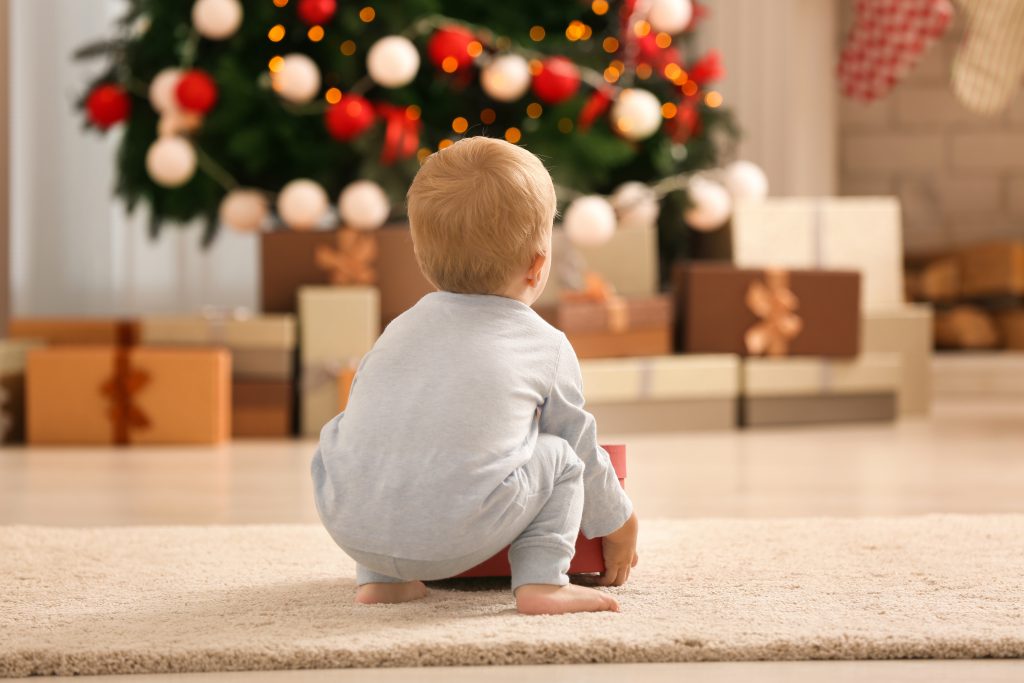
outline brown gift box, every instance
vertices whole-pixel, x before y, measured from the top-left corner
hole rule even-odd
[[[8,336],[12,338],[33,339],[56,345],[90,345],[94,344],[113,345],[132,345],[139,341],[139,327],[136,321],[108,318],[22,318],[9,321]]]
[[[232,391],[232,432],[234,437],[251,438],[284,437],[290,436],[294,433],[293,410],[293,399],[294,385],[291,381],[269,380],[235,380]]]
[[[670,297],[663,295],[646,297],[615,297],[609,302],[583,301],[561,301],[555,309],[539,309],[540,314],[565,333],[579,358],[598,358],[665,355],[672,353],[673,306]]]
[[[31,444],[98,444],[121,443],[156,444],[206,444],[224,442],[230,435],[231,379],[230,354],[222,349],[125,347],[97,346],[64,346],[36,349],[29,352],[26,377],[27,437]]]
[[[852,357],[859,353],[860,313],[860,274],[852,271],[801,270],[777,271],[738,268],[728,264],[706,263],[688,263],[675,265],[673,276],[678,312],[680,349],[689,353],[734,353],[742,355],[765,355]],[[759,308],[767,300],[767,308]]]
[[[960,254],[961,276],[961,288],[963,296],[970,298],[994,296],[1024,296],[1024,242],[1012,241],[992,243],[966,248]]]
[[[327,247],[336,249],[338,245],[338,231],[301,232],[297,231],[276,231],[262,234],[261,280],[262,284],[262,307],[264,312],[295,312],[297,308],[297,291],[303,285],[332,284],[331,271],[317,261],[317,250]],[[370,233],[376,240],[376,286],[380,289],[381,303],[381,323],[385,325],[434,289],[422,274],[416,261],[410,233],[407,227],[391,226]]]

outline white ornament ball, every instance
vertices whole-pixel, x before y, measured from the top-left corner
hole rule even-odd
[[[243,18],[243,9],[239,0],[197,0],[193,6],[191,15],[193,26],[200,35],[211,40],[223,40],[229,38],[235,34],[240,26]]]
[[[269,203],[266,197],[262,192],[252,189],[242,188],[229,191],[221,202],[219,209],[219,218],[220,222],[239,232],[254,232],[259,230],[266,222],[269,215]]]
[[[685,211],[684,216],[687,223],[696,230],[703,232],[711,232],[720,228],[729,220],[732,210],[732,200],[727,190],[721,184],[705,178],[695,177],[689,182],[688,193],[691,206]]]
[[[636,181],[628,181],[618,186],[612,194],[610,201],[616,212],[619,229],[636,229],[652,227],[656,225],[660,210],[659,202],[656,194],[653,189],[644,183]]]
[[[605,198],[597,195],[589,195],[574,200],[566,210],[563,220],[563,225],[567,236],[573,244],[584,247],[593,247],[606,243],[614,234],[616,227],[616,219],[613,207]]]
[[[156,183],[164,187],[174,188],[186,184],[193,176],[197,166],[197,157],[192,144],[182,137],[174,136],[163,136],[156,139],[150,146],[147,152],[145,162],[147,173]]]
[[[767,197],[769,187],[767,178],[763,170],[755,163],[744,160],[739,160],[729,164],[724,170],[723,180],[734,201],[748,200],[761,201]]]
[[[309,230],[317,227],[329,210],[329,198],[323,187],[314,181],[307,179],[297,179],[286,184],[279,194],[277,201],[277,210],[284,223],[289,227],[296,230]]]
[[[154,110],[159,113],[165,113],[179,109],[176,92],[177,86],[182,74],[181,69],[169,67],[159,71],[151,81],[148,92],[148,98]]]
[[[386,194],[378,183],[368,180],[359,180],[351,183],[344,188],[339,197],[338,204],[338,211],[343,225],[359,230],[375,230],[384,224],[390,213],[390,203]]]
[[[279,69],[275,72],[271,72],[271,81],[274,90],[284,99],[297,104],[303,104],[311,101],[318,96],[321,84],[321,74],[318,66],[309,56],[299,53],[292,53],[284,56]]]
[[[693,6],[691,0],[652,0],[648,12],[647,19],[654,31],[675,34],[682,33],[689,25],[693,16]]]
[[[624,137],[630,140],[637,141],[649,138],[659,130],[662,124],[661,103],[655,95],[648,90],[637,88],[626,88],[619,93],[611,109],[610,116],[615,129]]]
[[[414,44],[407,38],[397,35],[390,35],[377,40],[370,48],[367,54],[366,63],[367,70],[372,80],[380,86],[388,88],[396,88],[404,86],[412,82],[415,78],[420,66],[420,56]]]
[[[528,63],[525,58],[517,54],[506,54],[497,57],[482,70],[481,77],[481,86],[485,93],[493,99],[500,102],[513,102],[522,97],[530,87],[532,79]]]

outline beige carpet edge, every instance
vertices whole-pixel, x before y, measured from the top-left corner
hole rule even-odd
[[[56,653],[29,650],[0,652],[0,677],[5,677],[225,672],[229,671],[451,666],[591,664],[604,663],[677,663],[731,661],[764,661],[1024,658],[1024,639],[1007,638],[996,641],[967,637],[955,640],[860,641],[843,638],[826,638],[799,644],[788,641],[739,648],[681,641],[639,646],[610,641],[594,641],[581,647],[578,643],[551,643],[543,648],[530,644],[505,643],[485,646],[441,646],[428,648],[400,648],[375,652],[338,650],[334,648],[309,648],[277,657],[268,654],[265,648],[155,653],[129,650],[104,652]]]

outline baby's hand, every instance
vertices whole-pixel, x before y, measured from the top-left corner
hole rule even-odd
[[[638,559],[636,552],[636,547],[638,532],[638,519],[635,511],[626,522],[619,529],[603,538],[603,554],[605,565],[605,570],[598,580],[598,585],[607,586],[620,586],[627,582],[631,568],[636,566]]]

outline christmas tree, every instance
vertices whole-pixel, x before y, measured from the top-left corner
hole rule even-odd
[[[691,43],[704,9],[688,0],[637,0],[580,2],[452,0],[409,0],[350,4],[327,0],[131,0],[114,38],[79,50],[79,58],[104,58],[110,67],[89,85],[82,102],[88,124],[100,129],[124,124],[118,159],[118,193],[131,208],[142,202],[150,208],[154,236],[166,224],[205,218],[209,240],[221,225],[253,231],[275,223],[306,230],[331,221],[330,197],[338,197],[342,223],[373,229],[395,214],[421,159],[462,136],[489,135],[523,145],[547,161],[564,207],[578,196],[616,191],[620,214],[645,203],[660,202],[662,244],[670,248],[685,231],[684,214],[692,227],[711,230],[728,220],[729,198],[720,184],[706,179],[699,188],[690,175],[718,167],[737,131],[713,84],[724,74],[717,53],[695,54]],[[603,200],[588,196],[578,203],[578,241],[600,241]],[[757,169],[735,168],[740,185],[758,185]]]

